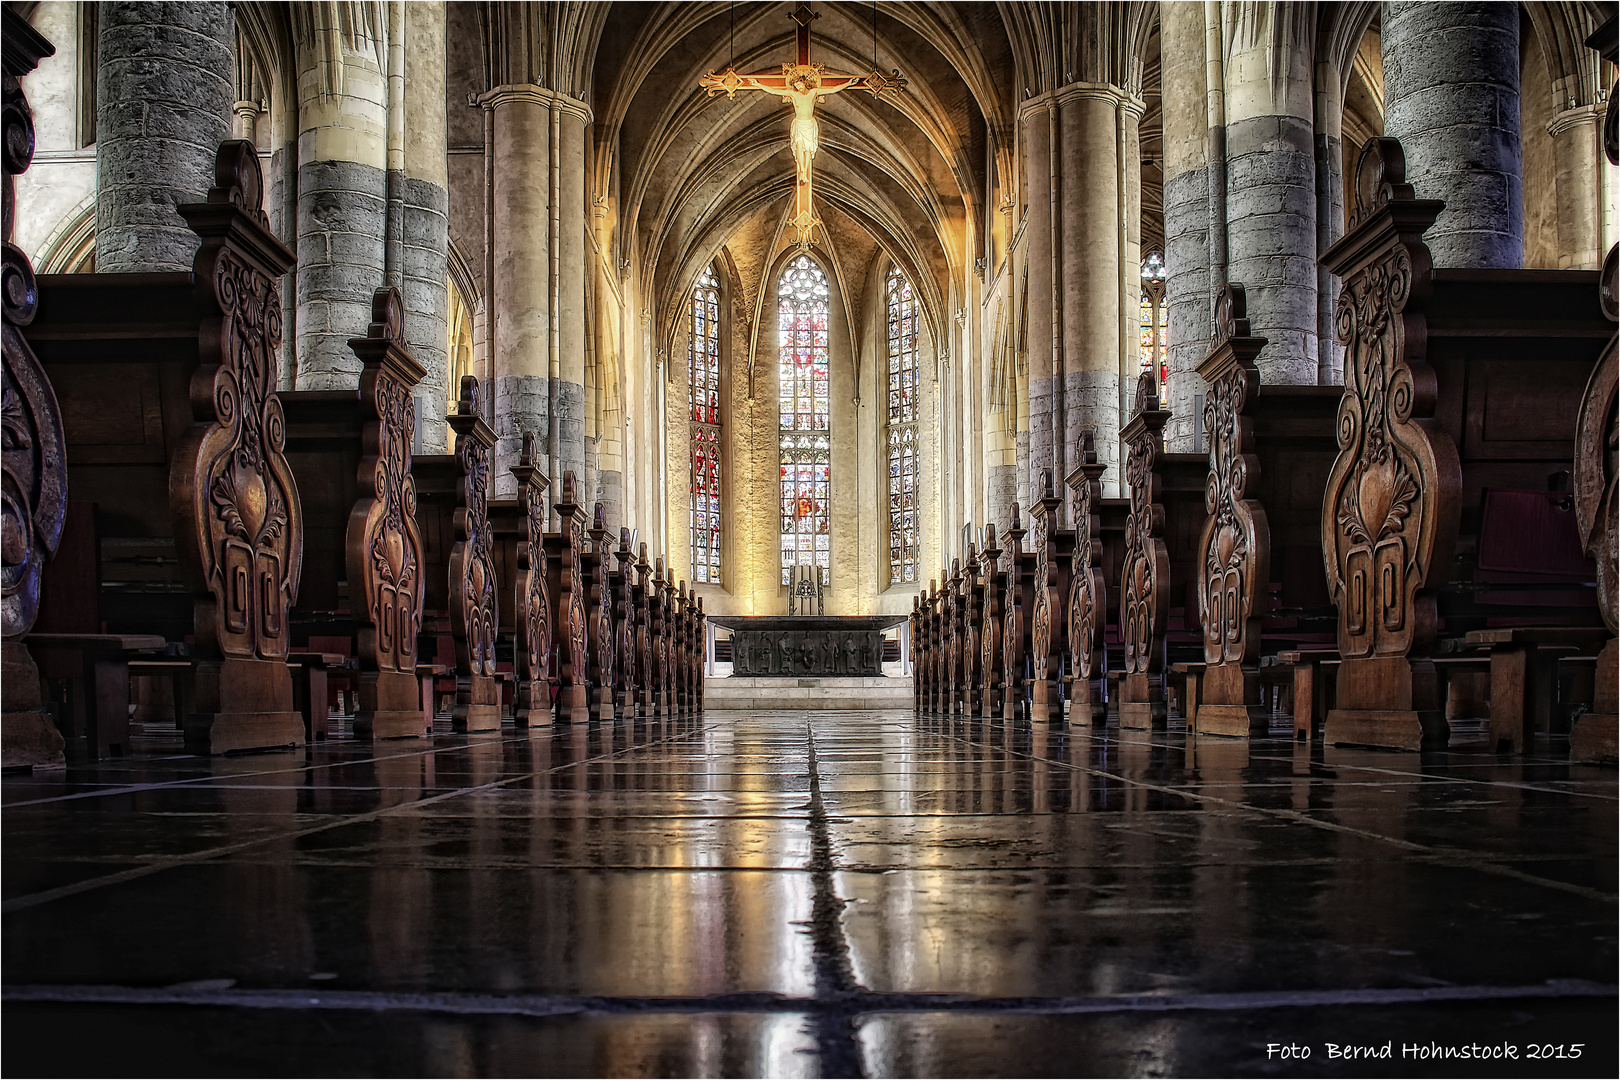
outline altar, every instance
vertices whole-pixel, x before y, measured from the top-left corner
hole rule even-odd
[[[733,674],[737,676],[883,676],[883,631],[906,621],[906,615],[860,616],[710,616],[709,622],[731,630]]]

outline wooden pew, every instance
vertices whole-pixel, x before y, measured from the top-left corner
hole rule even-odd
[[[1104,639],[1108,609],[1108,593],[1101,563],[1103,554],[1101,477],[1106,467],[1097,461],[1094,433],[1084,432],[1080,463],[1065,480],[1073,493],[1075,528],[1066,615],[1071,669],[1069,723],[1076,726],[1102,725],[1106,719],[1106,654]]]
[[[614,554],[616,566],[611,586],[615,600],[616,663],[615,667],[617,714],[626,719],[634,718],[637,711],[637,675],[640,665],[637,650],[638,629],[635,578],[636,557],[632,547],[632,534],[628,527],[620,529],[619,545]]]
[[[591,549],[587,557],[588,577],[587,623],[589,642],[589,702],[592,718],[611,721],[615,717],[616,651],[617,640],[613,622],[614,598],[611,580],[613,557],[609,547],[603,503],[595,502],[589,534]]]
[[[1243,285],[1230,282],[1216,303],[1214,346],[1196,370],[1207,383],[1203,423],[1209,442],[1207,497],[1212,503],[1196,550],[1197,596],[1203,641],[1202,697],[1197,706],[1199,732],[1233,736],[1265,735],[1270,711],[1262,702],[1259,662],[1262,654],[1298,648],[1302,643],[1297,614],[1267,633],[1267,625],[1285,621],[1268,618],[1267,606],[1275,594],[1289,611],[1326,607],[1328,599],[1315,563],[1319,553],[1320,495],[1337,449],[1333,421],[1343,392],[1337,387],[1271,387],[1263,385],[1255,360],[1267,340],[1250,334]]]
[[[426,372],[405,350],[402,331],[403,302],[397,289],[376,290],[367,336],[349,341],[362,366],[357,391],[300,391],[281,394],[287,417],[288,458],[302,494],[307,521],[306,572],[295,616],[306,644],[311,631],[337,633],[354,640],[359,667],[355,736],[363,740],[421,736],[426,728],[416,666],[428,575],[416,513],[417,495],[411,450],[416,414],[411,390]]]
[[[549,593],[555,599],[552,637],[559,647],[557,717],[573,723],[585,723],[590,715],[588,670],[587,589],[588,558],[585,548],[585,514],[576,500],[576,482],[571,470],[564,473],[561,497],[554,502],[553,510],[559,520],[559,532],[546,535],[546,563],[549,575]]]
[[[651,717],[658,714],[658,698],[656,682],[657,663],[656,654],[655,592],[652,575],[653,567],[649,561],[647,544],[640,543],[635,567],[637,578],[634,595],[636,627],[635,653],[638,667],[638,712],[643,717]]]
[[[1363,150],[1356,169],[1356,202],[1349,232],[1322,256],[1324,264],[1345,282],[1334,326],[1347,349],[1344,400],[1339,413],[1339,452],[1323,494],[1321,536],[1330,589],[1338,610],[1339,672],[1335,706],[1326,718],[1326,740],[1413,750],[1448,741],[1442,684],[1433,659],[1439,635],[1477,629],[1479,619],[1464,606],[1455,618],[1442,610],[1468,590],[1444,590],[1463,554],[1462,575],[1472,574],[1483,490],[1545,491],[1549,474],[1569,470],[1584,386],[1613,329],[1592,302],[1597,276],[1583,271],[1435,270],[1421,238],[1444,204],[1418,198],[1405,182],[1403,153],[1395,140],[1373,139]],[[1596,624],[1595,604],[1583,617]]]
[[[281,332],[279,279],[296,260],[271,232],[260,204],[263,178],[251,143],[229,140],[216,154],[215,183],[204,202],[176,207],[201,242],[190,273],[51,275],[39,278],[39,311],[26,333],[61,401],[70,487],[75,498],[95,502],[103,544],[127,539],[172,548],[180,579],[177,591],[119,606],[102,597],[109,631],[196,637],[195,712],[187,719],[186,742],[194,751],[214,753],[304,743],[302,719],[293,707],[288,614],[302,577],[303,523],[299,494],[283,451],[284,421],[274,382]]]
[[[545,539],[545,494],[550,480],[536,467],[535,433],[524,432],[519,460],[511,470],[518,483],[516,503],[524,528],[512,562],[514,624],[517,634],[515,656],[518,679],[515,706],[516,729],[520,733],[551,726],[553,719],[550,679],[550,666],[554,628]]]
[[[451,634],[456,646],[457,690],[452,723],[457,731],[499,731],[501,724],[501,696],[496,677],[496,645],[499,629],[499,581],[493,558],[493,539],[487,515],[495,434],[482,417],[477,378],[464,375],[455,411],[446,418],[455,438],[453,455],[458,473],[450,521],[456,541],[449,552],[447,580]]]
[[[1001,600],[1005,574],[999,564],[1003,553],[999,547],[995,523],[986,525],[985,548],[980,554],[982,565],[983,590],[980,608],[982,621],[979,635],[980,673],[977,716],[994,717],[1001,715],[1001,691],[1003,654],[1001,640],[1004,612]]]
[[[1029,653],[1031,662],[1030,715],[1032,723],[1062,722],[1063,716],[1061,681],[1061,657],[1068,647],[1064,600],[1069,594],[1069,565],[1074,539],[1072,531],[1062,529],[1059,515],[1064,500],[1055,494],[1053,476],[1049,470],[1042,473],[1042,494],[1031,507],[1033,571]]]
[[[10,7],[4,11],[4,65],[7,150],[4,159],[4,273],[3,354],[7,395],[7,445],[3,460],[7,529],[5,553],[6,591],[0,609],[4,640],[0,644],[0,694],[4,697],[0,719],[0,749],[5,767],[56,767],[65,763],[65,744],[40,695],[40,671],[23,639],[38,617],[44,571],[61,543],[68,514],[68,472],[61,410],[51,382],[22,331],[36,317],[38,293],[29,257],[9,243],[13,232],[13,174],[28,170],[34,147],[33,117],[19,82],[55,49]]]
[[[1032,602],[1032,589],[1027,582],[1026,565],[1028,561],[1022,544],[1026,531],[1022,526],[1019,509],[1015,501],[1011,507],[1011,526],[1007,531],[1005,588],[1001,629],[1003,676],[1001,690],[1002,715],[1003,721],[1012,722],[1027,714],[1025,664],[1029,654],[1027,613]]]

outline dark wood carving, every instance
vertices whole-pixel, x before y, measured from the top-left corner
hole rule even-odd
[[[519,678],[516,705],[516,718],[518,730],[550,726],[553,716],[548,673],[553,629],[544,540],[546,520],[544,496],[550,481],[536,466],[535,433],[524,432],[519,462],[511,470],[517,481],[517,496],[527,527],[525,542],[519,547],[515,606],[519,620],[516,664]]]
[[[655,562],[655,570],[653,582],[653,646],[655,657],[656,713],[663,718],[671,716],[670,673],[671,651],[669,638],[673,630],[671,595],[671,584],[666,578],[663,559],[660,555]]]
[[[616,635],[613,623],[614,599],[611,583],[612,559],[603,503],[596,502],[589,532],[591,551],[589,558],[588,611],[588,632],[590,648],[590,703],[592,714],[600,719],[613,719],[615,715],[615,699],[616,671],[615,659]]]
[[[303,525],[298,493],[285,454],[285,421],[275,387],[276,357],[283,336],[279,280],[295,263],[294,255],[273,236],[260,203],[263,185],[257,154],[247,141],[224,142],[215,156],[215,182],[205,202],[176,208],[202,241],[193,263],[192,285],[199,318],[199,365],[191,377],[192,427],[171,460],[170,500],[177,554],[195,598],[195,632],[202,660],[196,673],[196,711],[212,719],[191,738],[213,752],[303,742],[303,718],[293,709],[291,676],[285,662],[290,648],[288,612],[298,590],[303,552]]]
[[[1620,361],[1620,339],[1612,335],[1586,387],[1577,427],[1574,460],[1575,509],[1583,548],[1596,563],[1599,609],[1611,636],[1620,628],[1617,613],[1620,592],[1620,493],[1617,489],[1620,466]],[[1570,758],[1575,762],[1613,761],[1620,755],[1620,644],[1613,635],[1599,653],[1592,710],[1578,718],[1570,732]],[[1600,306],[1611,323],[1620,319],[1620,246],[1612,246],[1605,260],[1600,283]],[[1611,166],[1620,164],[1620,147],[1616,146],[1620,123],[1620,81],[1612,85],[1605,116],[1605,150]],[[1613,18],[1587,41],[1614,62],[1616,47],[1615,24]]]
[[[922,712],[929,714],[937,712],[936,702],[938,653],[935,622],[938,600],[937,579],[930,579],[928,593],[921,606],[921,622],[922,650],[918,662],[917,671],[923,683]]]
[[[500,730],[500,690],[495,678],[496,666],[495,645],[499,629],[499,599],[488,504],[495,433],[481,417],[478,382],[474,376],[462,377],[456,410],[446,418],[455,436],[454,452],[460,471],[454,520],[455,540],[448,563],[450,624],[457,657],[457,694],[452,716],[454,729],[461,731]]]
[[[651,716],[657,713],[656,661],[654,644],[656,632],[654,620],[655,592],[647,545],[643,542],[639,547],[636,568],[637,579],[634,599],[636,610],[636,636],[635,649],[638,665],[639,710],[642,716]]]
[[[0,625],[4,639],[4,680],[3,755],[5,767],[61,764],[65,743],[40,703],[38,670],[26,647],[17,640],[28,632],[38,615],[42,570],[58,548],[67,515],[67,469],[60,407],[51,384],[20,329],[33,321],[39,296],[30,259],[10,242],[14,227],[14,177],[28,169],[35,149],[32,114],[18,81],[55,49],[13,11],[4,11],[3,135],[4,139],[3,278],[0,295],[3,300],[3,504],[0,508],[3,549],[3,586],[0,590]]]
[[[695,690],[694,712],[699,714],[703,712],[706,687],[705,671],[707,660],[707,616],[703,609],[703,598],[698,596],[696,608],[696,631],[699,644],[699,662],[694,674]]]
[[[951,574],[947,582],[944,617],[946,638],[945,677],[946,696],[943,711],[953,715],[958,711],[960,699],[962,640],[962,612],[960,602],[963,583],[961,562],[959,558],[952,558]]]
[[[1434,374],[1427,362],[1425,301],[1432,263],[1421,237],[1444,205],[1436,200],[1418,200],[1404,178],[1404,157],[1398,141],[1371,139],[1359,158],[1355,180],[1355,209],[1348,234],[1325,253],[1322,262],[1345,282],[1335,313],[1335,337],[1346,346],[1345,386],[1338,417],[1338,453],[1324,494],[1321,539],[1330,591],[1338,610],[1338,645],[1344,661],[1338,675],[1338,707],[1328,714],[1326,740],[1417,748],[1425,740],[1442,743],[1446,736],[1443,707],[1429,654],[1437,633],[1436,588],[1448,570],[1456,537],[1462,476],[1455,442],[1429,421],[1436,407]]]
[[[1076,725],[1103,724],[1107,708],[1099,681],[1104,677],[1103,631],[1107,615],[1106,586],[1102,570],[1101,477],[1106,467],[1098,462],[1093,431],[1083,432],[1080,463],[1065,479],[1073,494],[1075,537],[1066,614],[1072,683],[1069,721]]]
[[[638,667],[635,651],[637,635],[634,577],[635,555],[631,547],[631,534],[629,528],[621,528],[619,545],[614,554],[617,566],[614,586],[616,638],[615,644],[616,660],[615,665],[618,712],[627,718],[634,717],[636,710],[636,675]]]
[[[686,590],[686,584],[682,578],[675,588],[673,595],[673,632],[671,636],[671,692],[674,714],[685,715],[689,707],[688,696],[687,674],[689,655],[689,601]]]
[[[347,572],[358,639],[361,673],[355,729],[357,737],[386,738],[422,735],[424,724],[416,671],[417,647],[425,601],[423,541],[416,520],[416,490],[412,472],[411,438],[415,428],[415,405],[410,391],[426,372],[404,349],[402,330],[403,302],[397,289],[379,289],[374,296],[372,318],[366,338],[350,339],[350,347],[363,362],[360,385],[362,423],[359,497],[350,518],[346,547]]]
[[[991,523],[986,526],[985,548],[980,554],[984,578],[984,584],[981,603],[982,623],[980,631],[980,688],[977,715],[991,717],[1000,716],[1001,644],[1001,621],[1004,614],[1000,602],[998,561],[1002,553],[998,545],[995,524]]]
[[[1143,729],[1164,724],[1166,716],[1159,676],[1163,661],[1164,615],[1168,609],[1169,584],[1169,556],[1162,536],[1166,517],[1157,490],[1156,458],[1163,453],[1163,428],[1171,414],[1160,407],[1151,371],[1138,381],[1134,414],[1120,434],[1126,452],[1125,481],[1130,502],[1120,588],[1121,626],[1124,648],[1124,664],[1120,698],[1121,727]]]
[[[1203,420],[1210,451],[1205,506],[1208,515],[1199,543],[1199,606],[1206,669],[1197,711],[1199,732],[1228,735],[1264,735],[1267,719],[1261,707],[1257,665],[1260,649],[1260,618],[1270,576],[1270,531],[1265,509],[1256,497],[1260,481],[1260,460],[1256,452],[1254,422],[1247,413],[1259,396],[1260,376],[1254,360],[1267,339],[1251,335],[1243,285],[1231,282],[1221,291],[1214,314],[1214,346],[1196,370],[1208,383]]]
[[[1024,640],[1025,617],[1024,612],[1023,538],[1025,534],[1018,505],[1011,505],[1011,526],[1007,532],[1008,543],[1006,548],[1007,568],[1001,632],[1003,653],[1002,714],[1004,720],[1011,721],[1017,719],[1023,707],[1025,689],[1024,666],[1026,658]]]
[[[961,687],[959,709],[963,715],[976,715],[979,710],[979,691],[980,634],[982,627],[982,593],[979,586],[980,558],[975,542],[969,542],[959,601],[962,611]]]
[[[564,473],[561,499],[553,505],[564,540],[559,577],[560,586],[557,601],[557,636],[561,644],[560,689],[557,705],[559,718],[566,717],[571,723],[583,723],[589,720],[585,527],[584,512],[576,500],[576,484],[571,470]]]
[[[944,713],[945,696],[945,661],[948,652],[944,616],[948,578],[946,578],[946,588],[940,588],[933,579],[930,584],[929,637],[930,665],[928,678],[930,690],[929,711],[935,715]]]
[[[1053,476],[1049,470],[1042,474],[1043,494],[1031,508],[1033,523],[1032,547],[1035,558],[1030,656],[1032,680],[1030,690],[1032,723],[1061,721],[1062,704],[1058,681],[1064,623],[1058,616],[1062,609],[1058,586],[1057,534],[1059,527],[1058,515],[1063,500],[1055,494]]]

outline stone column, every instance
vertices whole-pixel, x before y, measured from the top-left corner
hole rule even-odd
[[[299,105],[297,241],[297,390],[355,389],[362,363],[347,346],[351,337],[363,336],[370,319],[373,292],[384,283],[387,206],[387,130],[388,92],[383,43],[363,25],[324,25],[339,15],[335,5],[316,4],[306,7],[311,32],[297,41]]]
[[[1256,361],[1266,385],[1317,383],[1317,222],[1312,84],[1314,10],[1304,5],[1265,3],[1237,7],[1235,24],[1226,28],[1232,43],[1225,67],[1228,279],[1245,285],[1253,334],[1269,339]]]
[[[1163,199],[1168,326],[1169,406],[1173,415],[1165,431],[1170,451],[1191,452],[1197,427],[1196,398],[1203,391],[1194,370],[1208,352],[1211,336],[1208,170],[1205,34],[1203,5],[1180,2],[1160,2],[1160,22],[1164,192]]]
[[[1558,112],[1547,127],[1554,139],[1558,222],[1558,242],[1560,269],[1599,269],[1603,259],[1602,228],[1602,174],[1606,166],[1600,144],[1604,106],[1586,105]]]
[[[202,201],[212,184],[217,145],[231,136],[234,60],[234,16],[231,5],[220,0],[138,3],[121,0],[99,4],[96,165],[98,178],[96,238],[97,269],[102,273],[189,271],[199,242],[173,208],[180,203]]]
[[[1057,105],[1049,96],[1025,105],[1020,115],[1027,221],[1025,230],[1028,270],[1028,320],[1027,337],[1029,424],[1027,461],[1030,490],[1040,491],[1040,473],[1048,468],[1058,472],[1059,416],[1053,394],[1058,362],[1055,343],[1061,340],[1060,330],[1062,307],[1056,294],[1057,276],[1061,271],[1055,259],[1054,225],[1060,215],[1053,200]],[[1006,509],[997,507],[997,514],[1004,517]]]
[[[1405,151],[1406,176],[1419,198],[1445,199],[1446,208],[1424,238],[1437,267],[1516,268],[1523,264],[1523,221],[1519,82],[1519,5],[1480,0],[1462,0],[1456,3],[1384,2],[1381,17],[1381,42],[1385,80],[1385,135],[1399,139]]]
[[[1341,88],[1346,75],[1325,56],[1317,58],[1315,86],[1315,182],[1317,225],[1317,252],[1324,251],[1343,235],[1345,217],[1344,206],[1345,180],[1343,173],[1344,154],[1342,125],[1344,104]],[[1343,347],[1336,342],[1333,320],[1341,285],[1337,276],[1318,262],[1317,271],[1317,311],[1318,385],[1343,384]]]
[[[492,113],[494,173],[493,279],[488,288],[493,298],[489,324],[496,398],[494,426],[498,437],[495,467],[495,492],[509,498],[516,490],[507,468],[520,452],[523,431],[534,431],[544,447],[549,441],[550,235],[551,205],[549,92],[531,84],[498,86],[479,99],[482,107]],[[560,491],[561,474],[554,472],[548,458],[547,471]]]
[[[407,313],[403,330],[412,355],[428,372],[415,391],[421,423],[420,453],[437,454],[450,450],[444,419],[453,388],[448,387],[447,315],[448,211],[445,9],[444,0],[421,0],[404,5],[405,20],[404,145],[403,177],[398,181],[402,196],[401,289]]]
[[[1114,87],[1094,84],[1072,84],[1056,92],[1060,109],[1062,192],[1061,246],[1063,331],[1063,445],[1054,479],[1061,479],[1077,460],[1084,430],[1094,430],[1099,463],[1105,464],[1104,491],[1116,492],[1120,481],[1119,410],[1124,242],[1121,226],[1119,112],[1125,99]],[[1032,496],[1038,496],[1041,487],[1032,485]]]
[[[557,138],[557,151],[553,158],[554,186],[558,201],[552,210],[556,225],[553,276],[556,299],[552,369],[555,384],[554,409],[556,476],[572,469],[582,481],[587,480],[585,367],[586,361],[586,250],[585,143],[590,114],[584,103],[557,93],[551,98],[553,136]],[[593,502],[598,493],[594,484],[586,490]]]

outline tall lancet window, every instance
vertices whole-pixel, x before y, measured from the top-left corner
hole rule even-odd
[[[689,338],[690,516],[693,582],[719,584],[722,580],[721,444],[722,420],[720,402],[720,295],[718,281],[712,268],[706,269],[694,287],[690,301],[691,321]]]
[[[1144,261],[1141,270],[1142,288],[1140,306],[1141,334],[1140,340],[1141,360],[1141,371],[1155,374],[1161,408],[1168,408],[1167,308],[1164,301],[1166,277],[1163,255],[1152,251]]]
[[[781,523],[781,581],[788,586],[794,565],[818,567],[821,584],[830,585],[830,448],[829,425],[830,397],[828,344],[829,288],[825,274],[809,256],[801,254],[788,263],[779,280],[779,424]]]
[[[890,584],[915,583],[918,577],[920,539],[917,509],[919,473],[918,448],[918,307],[912,284],[897,268],[889,273],[886,288],[888,345],[887,440]]]

